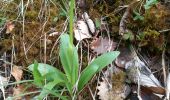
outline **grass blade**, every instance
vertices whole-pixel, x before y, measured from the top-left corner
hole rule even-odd
[[[93,75],[100,71],[105,67],[111,63],[112,63],[113,60],[118,56],[120,52],[118,51],[111,51],[113,52],[109,52],[102,55],[97,58],[90,64],[85,68],[81,74],[78,86],[78,90],[81,91],[83,89],[84,85],[86,85],[89,80],[93,77]]]

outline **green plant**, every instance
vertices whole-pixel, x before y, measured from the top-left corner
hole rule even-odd
[[[144,7],[147,11],[149,9],[154,5],[158,3],[158,0],[146,0],[146,4],[145,2]]]
[[[97,18],[95,18],[95,24],[97,29],[100,29],[101,25],[101,23],[99,19]]]
[[[128,40],[133,41],[134,39],[134,34],[130,32],[126,32],[123,36],[124,41],[125,40]]]
[[[66,97],[61,95],[62,90],[63,91],[67,91],[70,95],[72,99],[75,99],[77,95],[85,86],[88,82],[96,73],[100,71],[105,67],[111,63],[119,54],[119,52],[118,51],[114,51],[106,53],[98,57],[93,61],[79,74],[80,71],[79,66],[78,52],[76,47],[73,44],[73,30],[74,14],[75,0],[71,0],[70,6],[69,17],[69,31],[70,35],[66,34],[61,35],[60,40],[60,47],[59,54],[61,63],[64,70],[64,73],[57,69],[57,68],[47,64],[41,63],[37,63],[36,61],[28,67],[31,72],[32,70],[34,79],[34,84],[38,86],[41,90],[42,89],[40,94],[34,98],[37,100],[42,100],[46,95],[51,94],[62,99],[67,99]]]
[[[4,25],[6,21],[6,18],[0,18],[0,27]]]
[[[133,20],[142,20],[140,21],[144,20],[144,18],[141,14],[134,10],[133,9],[133,13],[136,15],[133,17]]]
[[[64,71],[64,73],[60,71],[56,68],[50,65],[41,63],[34,62],[34,64],[33,64],[28,67],[33,73],[34,79],[34,83],[41,88],[42,88],[42,90],[39,96],[36,97],[36,99],[42,99],[48,94],[52,94],[63,99],[66,99],[66,97],[60,95],[60,91],[55,91],[54,93],[54,90],[61,88],[66,88],[70,94],[71,97],[74,98],[74,96],[82,90],[88,82],[96,73],[100,71],[106,66],[112,62],[119,54],[119,52],[118,51],[114,51],[106,53],[100,56],[93,61],[82,71],[80,75],[78,74],[79,70],[79,65],[77,49],[74,45],[70,45],[70,39],[69,35],[65,34],[61,36],[60,43],[61,41],[60,49],[59,53],[61,61]],[[44,84],[44,82],[46,79],[46,84]]]

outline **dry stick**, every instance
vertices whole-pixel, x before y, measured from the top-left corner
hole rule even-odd
[[[4,100],[6,100],[5,97],[5,91],[4,86],[0,86],[0,88],[2,92]],[[3,84],[2,80],[1,79],[0,84]]]
[[[126,22],[129,17],[131,8],[138,2],[141,0],[133,0],[127,7],[125,12],[122,17],[119,25],[119,35],[123,35],[126,31]]]
[[[167,80],[166,76],[166,72],[165,59],[165,48],[162,53],[162,66],[163,70],[164,82],[165,87],[166,85],[166,78]]]
[[[0,86],[0,88],[2,92],[4,100],[5,100],[5,91],[4,86]],[[5,76],[7,76],[6,73],[7,73],[6,68],[7,68],[5,63]],[[3,85],[3,81],[1,79],[0,81],[0,85]],[[6,61],[6,51],[4,54],[5,57],[4,57]]]
[[[13,65],[13,61],[14,59],[13,60],[14,56],[14,51],[15,53],[14,49],[15,50],[14,46],[14,42],[13,39],[14,41],[14,36],[12,36],[12,54],[10,67],[12,72],[13,67],[12,69]],[[9,79],[10,79],[12,75],[10,71],[10,74]],[[5,96],[4,95],[4,100],[5,100]],[[9,83],[9,80],[8,81]]]
[[[138,76],[137,79],[138,77],[137,81],[138,79],[137,84],[138,82],[137,86],[138,84],[137,96],[138,94],[138,99],[141,100],[142,100],[140,94],[140,74],[139,67],[137,67],[137,72]],[[136,62],[135,61],[135,63],[136,63]]]
[[[21,0],[21,9],[22,23],[22,30],[23,38],[22,36],[23,43],[23,47],[26,60],[27,58],[28,60],[26,52],[26,45],[25,47],[26,43],[24,43],[25,37],[24,32],[25,34],[25,14],[26,10],[27,10],[28,3],[29,5],[29,0],[27,1],[27,5],[26,3],[27,6],[25,6],[24,4],[24,2],[25,1]],[[25,12],[24,13],[24,6],[26,7],[25,8]]]
[[[169,100],[170,88],[170,74],[169,72],[167,79],[166,92],[166,99]]]
[[[129,5],[127,9],[126,7],[126,10],[121,19],[119,26],[119,35],[123,35],[125,33],[126,29],[126,21],[129,16],[130,12],[130,8]]]
[[[91,89],[90,88],[88,84],[88,88],[93,99],[94,100],[95,100],[95,98],[93,94]]]
[[[163,33],[168,32],[170,31],[170,29],[163,29],[165,30],[160,30],[159,33]]]

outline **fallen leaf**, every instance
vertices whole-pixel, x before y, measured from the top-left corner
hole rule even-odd
[[[8,34],[14,29],[15,25],[10,21],[11,22],[7,22],[6,25],[6,33]]]
[[[23,72],[20,68],[19,66],[13,66],[11,74],[13,75],[17,82],[21,80],[23,73]]]
[[[104,72],[104,76],[106,77],[102,77],[102,81],[99,81],[99,85],[97,87],[98,91],[97,95],[98,95],[100,100],[123,100],[130,94],[131,90],[129,86],[125,84],[125,80],[124,76],[125,76],[124,74],[123,77],[122,77],[119,76],[123,74],[121,73],[125,73],[119,70],[119,72],[117,72],[117,74],[112,70],[114,70],[111,66],[109,69]],[[119,82],[119,78],[121,78],[122,81],[120,81]],[[117,80],[113,80],[115,79],[117,78]],[[111,75],[115,74],[114,75],[114,76]]]
[[[141,87],[141,92],[140,93],[142,100],[162,100],[162,99],[151,91],[147,88],[145,87]],[[163,96],[162,95],[162,97],[163,97]]]
[[[91,49],[98,54],[102,54],[108,51],[112,51],[115,50],[117,43],[112,41],[113,40],[109,40],[108,38],[98,37],[100,38],[96,38],[96,40],[93,40],[91,44]]]
[[[18,97],[13,100],[22,100],[22,97],[17,95],[19,95],[23,94],[23,92],[24,88],[20,85],[21,86],[14,87],[13,90],[13,96],[18,96]]]
[[[82,16],[83,18],[86,22],[89,29],[92,34],[96,34],[95,33],[96,28],[94,22],[91,20],[86,12],[84,12]]]
[[[86,38],[91,38],[91,36],[89,32],[88,27],[86,23],[84,21],[80,20],[81,21],[78,21],[74,30],[74,36],[76,39],[76,40],[80,41]]]
[[[137,56],[136,51],[132,48],[133,55],[134,55],[132,59],[130,61],[126,62],[125,66],[126,72],[127,75],[129,80],[133,83],[138,84],[138,80],[139,82],[139,84],[144,87],[148,89],[154,93],[160,94],[164,94],[165,93],[165,89],[161,86],[161,84],[158,80],[153,74],[146,64]]]
[[[160,94],[164,95],[166,91],[165,92],[165,88],[161,87],[147,87],[146,85],[146,89],[147,88],[153,92],[153,93]]]

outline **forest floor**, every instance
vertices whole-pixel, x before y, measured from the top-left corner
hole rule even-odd
[[[169,67],[170,63],[169,59],[170,55],[170,1],[166,0],[91,0],[76,0],[74,19],[74,43],[78,48],[78,53],[81,60],[82,69],[92,61],[96,57],[108,51],[120,51],[120,54],[115,61],[101,72],[96,74],[88,84],[78,95],[78,99],[83,100],[91,100],[95,99],[108,100],[137,100],[134,98],[142,98],[142,100],[162,100],[167,97],[168,87],[170,87]],[[32,80],[33,76],[27,67],[36,60],[40,63],[45,63],[54,66],[63,71],[59,56],[59,44],[60,35],[63,34],[68,33],[69,19],[69,4],[68,0],[0,0],[0,83],[0,100],[4,98],[13,97],[16,99],[22,99],[29,100],[39,93],[33,93],[40,89],[29,82],[22,82],[26,80]],[[128,73],[128,64],[133,62],[134,60],[138,59],[137,63],[146,65],[144,72],[149,70],[151,76],[155,78],[147,81],[148,77],[144,76],[141,77],[141,83],[132,81],[136,78]],[[56,100],[57,98],[50,95],[46,98],[49,100]],[[93,21],[88,23],[89,19]],[[67,96],[67,93],[62,94]],[[94,22],[95,27],[92,26]],[[160,85],[154,85],[158,83]]]

